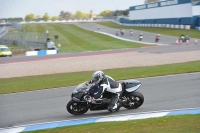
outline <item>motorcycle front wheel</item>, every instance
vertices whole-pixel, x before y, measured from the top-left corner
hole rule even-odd
[[[81,115],[87,112],[88,110],[87,106],[85,105],[87,104],[78,103],[72,100],[70,100],[67,105],[66,107],[68,112],[74,115]]]
[[[134,91],[134,92],[129,93],[126,97],[127,102],[123,106],[128,109],[136,109],[140,107],[143,103],[144,101],[144,97],[142,93],[138,91]]]

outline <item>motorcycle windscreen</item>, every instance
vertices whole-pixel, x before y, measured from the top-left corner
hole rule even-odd
[[[86,83],[81,83],[83,84],[80,84],[74,89],[73,94],[75,94],[79,92],[80,92],[84,93],[88,91],[88,87],[87,89],[88,85],[87,87]]]

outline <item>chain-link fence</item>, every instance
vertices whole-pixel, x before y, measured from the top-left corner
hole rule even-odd
[[[7,30],[4,26],[4,28],[0,28],[0,32],[1,30],[3,31],[0,34],[0,40],[0,44],[14,45],[18,45],[35,48],[37,47],[44,48],[44,47],[46,43],[46,33],[42,34],[41,33],[37,33],[31,32],[33,33],[27,32],[23,32],[22,29],[21,25],[17,24],[18,23],[14,23],[10,26],[13,26],[13,28],[19,29],[14,31],[9,31],[8,33]],[[2,33],[6,33],[5,32],[7,32],[7,33],[5,34],[1,34]]]
[[[36,33],[32,32],[34,33],[27,32],[29,33],[23,32],[13,31],[15,32],[9,32],[0,39],[5,40],[20,40],[34,42],[42,42],[42,43],[46,42],[46,34]]]
[[[4,27],[0,27],[0,39],[2,37],[7,33],[6,26],[2,26]]]
[[[11,25],[11,27],[15,28],[21,31],[22,31],[23,28],[22,27],[19,23],[15,22],[12,22]]]

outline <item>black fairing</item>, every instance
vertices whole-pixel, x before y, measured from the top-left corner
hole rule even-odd
[[[73,94],[73,98],[74,97],[81,100],[84,95],[84,93],[80,92],[79,93]]]
[[[100,110],[106,110],[108,108],[108,104],[101,104],[97,105],[91,105],[90,108],[91,111]]]

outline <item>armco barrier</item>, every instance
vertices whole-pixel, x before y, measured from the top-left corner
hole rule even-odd
[[[184,29],[185,28],[184,25],[180,25],[180,29]]]
[[[188,29],[189,30],[191,26],[189,25],[185,25],[185,29]]]
[[[195,27],[196,30],[200,30],[200,27]]]
[[[127,24],[130,26],[141,27],[158,27],[169,28],[184,29],[191,29],[191,26],[189,25],[181,25],[167,24]],[[123,24],[119,22],[117,22],[113,20],[112,22],[113,22],[120,25],[128,25],[125,23],[123,23]],[[200,30],[200,27],[196,27],[197,30]]]
[[[36,56],[45,55],[49,55],[58,54],[59,52],[59,50],[41,50],[37,51],[28,51],[26,52],[26,56]]]
[[[158,111],[148,112],[138,113],[128,114],[116,115],[100,117],[87,118],[83,119],[68,120],[62,121],[58,121],[45,123],[41,123],[29,125],[20,126],[3,129],[0,129],[0,132],[3,133],[14,133],[23,132],[40,130],[53,128],[69,126],[85,124],[101,122],[105,122],[120,121],[136,120],[141,119],[154,118],[166,116],[184,115],[189,114],[200,114],[200,108],[195,108],[197,109],[190,109],[174,110]]]

